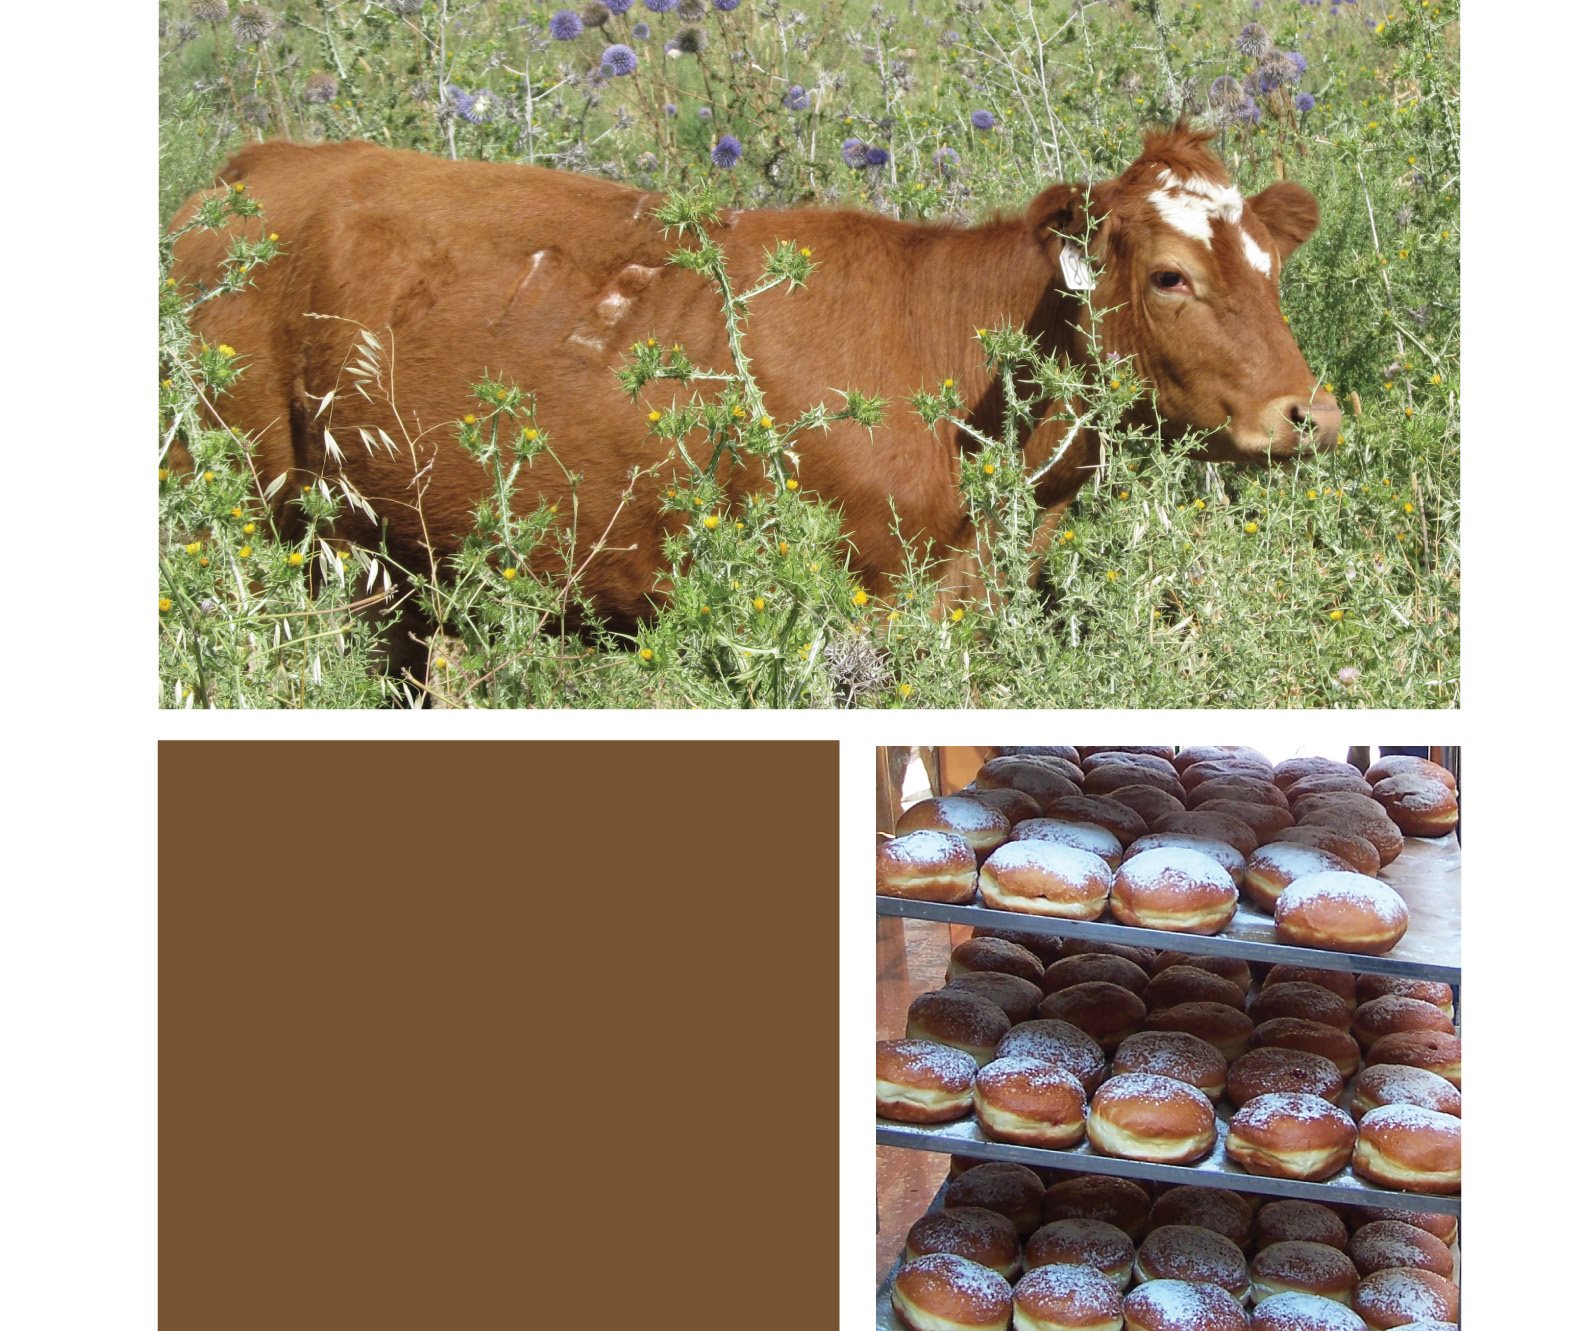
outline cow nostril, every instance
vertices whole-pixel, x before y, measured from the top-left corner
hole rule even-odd
[[[1311,419],[1311,414],[1307,405],[1298,401],[1290,403],[1287,413],[1290,423],[1298,428],[1307,424]]]

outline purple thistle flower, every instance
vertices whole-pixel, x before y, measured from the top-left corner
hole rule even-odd
[[[1294,105],[1298,111],[1304,113],[1312,110],[1316,103],[1315,98],[1311,93],[1303,92],[1296,96]]]
[[[316,105],[323,105],[329,103],[336,98],[339,88],[339,83],[337,77],[327,72],[318,72],[312,74],[306,79],[302,95],[305,102]]]
[[[862,140],[854,137],[846,139],[843,143],[841,149],[841,156],[846,165],[855,169],[862,169],[867,163],[867,147]]]
[[[711,151],[711,159],[715,165],[723,169],[734,168],[742,155],[743,150],[740,141],[732,135],[727,134],[722,136]]]
[[[451,83],[448,88],[454,114],[472,125],[481,125],[490,121],[496,112],[496,97],[488,90],[467,91]]]
[[[676,104],[672,102],[667,102],[664,106],[664,113],[667,118],[675,118],[678,114],[678,108]]]
[[[679,6],[681,0],[644,0],[645,7],[656,13],[667,13],[676,10]]]
[[[1303,54],[1299,52],[1291,51],[1285,53],[1285,59],[1295,66],[1297,72],[1296,78],[1288,81],[1294,82],[1306,73],[1307,61]]]
[[[703,120],[707,120],[711,119],[713,113],[710,107],[705,105],[698,108],[696,114],[699,119]]]
[[[578,38],[584,30],[584,25],[579,14],[572,10],[564,9],[555,12],[551,18],[548,27],[553,38],[560,41],[569,41]]]
[[[865,167],[884,167],[890,160],[890,154],[888,150],[882,147],[870,146],[865,149],[864,160]]]
[[[635,0],[601,0],[605,7],[615,16],[623,16],[632,6]]]
[[[638,22],[633,26],[631,35],[636,40],[641,41],[645,41],[651,36],[651,30],[648,24],[644,22]]]
[[[730,12],[736,10],[739,6],[742,0],[712,0],[714,7],[723,12]]]
[[[949,147],[939,147],[931,155],[932,165],[941,170],[943,174],[950,174],[951,168],[959,164],[960,158],[956,150]]]
[[[600,63],[600,69],[611,76],[626,76],[634,73],[638,65],[637,55],[625,44],[614,44],[604,50]]]
[[[1268,35],[1260,23],[1248,23],[1241,28],[1235,43],[1237,49],[1244,55],[1254,58],[1263,55],[1270,45]]]
[[[997,119],[992,111],[984,109],[980,109],[973,112],[969,119],[974,130],[987,131],[993,128]]]
[[[1253,99],[1247,98],[1244,104],[1239,110],[1235,118],[1239,121],[1248,123],[1254,126],[1260,123],[1261,117],[1260,109]]]
[[[810,99],[806,90],[800,85],[792,85],[783,96],[782,103],[787,110],[798,112],[807,110],[810,105]]]

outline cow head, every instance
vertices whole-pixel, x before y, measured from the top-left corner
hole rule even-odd
[[[1318,205],[1309,191],[1291,182],[1275,183],[1249,199],[1242,197],[1206,143],[1211,136],[1182,126],[1146,137],[1143,154],[1119,178],[1091,186],[1059,185],[1044,192],[1032,202],[1027,219],[1054,262],[1064,268],[1087,246],[1098,274],[1087,301],[1104,351],[1132,356],[1138,373],[1154,388],[1157,412],[1167,429],[1212,432],[1202,455],[1216,461],[1275,459],[1336,445],[1341,409],[1309,369],[1281,313],[1278,284],[1282,265],[1318,226]]]

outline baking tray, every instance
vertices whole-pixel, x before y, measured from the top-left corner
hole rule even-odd
[[[1242,897],[1235,917],[1220,935],[1207,936],[1127,926],[1108,919],[1092,922],[1067,920],[971,905],[953,905],[876,896],[878,915],[941,921],[954,924],[1080,938],[1200,954],[1237,956],[1248,961],[1297,964],[1362,974],[1374,973],[1459,983],[1461,976],[1461,862],[1459,842],[1453,833],[1441,839],[1407,838],[1404,853],[1380,872],[1379,878],[1398,891],[1406,902],[1410,917],[1407,933],[1393,950],[1379,957],[1302,947],[1280,941],[1271,917]]]
[[[1222,1187],[1237,1191],[1303,1199],[1327,1204],[1377,1206],[1409,1211],[1460,1215],[1461,1195],[1438,1196],[1385,1189],[1370,1185],[1354,1174],[1348,1165],[1330,1180],[1316,1183],[1249,1174],[1227,1160],[1225,1146],[1232,1106],[1217,1104],[1217,1140],[1211,1152],[1201,1161],[1186,1165],[1155,1164],[1098,1154],[1086,1139],[1076,1148],[1061,1150],[996,1142],[984,1136],[973,1117],[942,1125],[916,1125],[877,1118],[876,1139],[878,1145],[957,1154],[991,1160],[1009,1160],[1034,1167],[1055,1168],[1167,1183]]]
[[[876,1316],[876,1331],[912,1331],[895,1313],[891,1303],[890,1293],[893,1282],[905,1259],[905,1254],[900,1252],[877,1289]],[[943,1208],[944,1200],[951,1178],[943,1182],[926,1210],[926,1214]]]

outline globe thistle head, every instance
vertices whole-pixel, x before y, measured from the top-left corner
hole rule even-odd
[[[635,0],[601,0],[605,7],[615,16],[624,15],[632,6]]]
[[[1209,88],[1207,98],[1209,106],[1221,119],[1231,115],[1241,107],[1247,99],[1242,85],[1233,76],[1223,75],[1213,81]]]
[[[1248,23],[1242,27],[1234,43],[1240,53],[1248,57],[1257,58],[1266,52],[1271,44],[1268,34],[1260,23]]]
[[[1303,53],[1296,51],[1284,52],[1284,57],[1294,68],[1296,72],[1293,78],[1288,78],[1287,82],[1297,82],[1305,74],[1307,67],[1307,62]]]
[[[712,108],[705,105],[699,107],[696,112],[697,117],[701,120],[707,121],[712,118]]]
[[[878,146],[870,146],[865,149],[864,158],[865,167],[877,168],[885,166],[890,160],[889,150]]]
[[[258,128],[263,128],[269,124],[271,117],[271,109],[265,98],[252,93],[244,96],[239,103],[240,116],[246,124]]]
[[[335,75],[325,72],[317,72],[309,76],[305,82],[302,94],[304,102],[314,105],[324,105],[334,100],[339,90],[339,82]]]
[[[646,41],[651,35],[651,27],[645,22],[638,22],[632,26],[631,34],[634,40],[641,41]]]
[[[497,98],[488,90],[467,91],[450,84],[449,92],[452,100],[452,109],[458,117],[473,125],[484,125],[494,118],[497,108]]]
[[[1255,101],[1248,97],[1235,116],[1237,123],[1244,123],[1254,126],[1259,124],[1261,119],[1261,110]]]
[[[736,10],[739,6],[742,0],[712,0],[714,7],[722,12],[730,12]]]
[[[845,140],[841,148],[841,155],[845,164],[854,169],[862,169],[867,165],[868,147],[861,139],[853,137]]]
[[[1265,93],[1271,92],[1289,82],[1297,81],[1300,75],[1295,66],[1282,51],[1272,50],[1262,59],[1248,82],[1253,82],[1256,90]]]
[[[716,166],[725,169],[733,168],[741,158],[743,150],[740,141],[733,135],[722,135],[711,151],[711,159]]]
[[[560,41],[569,41],[578,38],[585,28],[581,15],[572,10],[563,9],[555,12],[549,21],[548,30],[554,39]]]
[[[681,0],[679,11],[681,17],[688,21],[695,21],[703,19],[706,15],[707,9],[706,0]]]
[[[945,175],[950,175],[952,170],[961,160],[955,149],[948,147],[938,147],[931,155],[931,161],[933,166]]]
[[[191,16],[196,22],[214,26],[226,21],[228,17],[228,7],[227,0],[195,0],[190,9]]]
[[[679,8],[680,0],[644,0],[644,4],[650,11],[661,14],[672,12]]]
[[[269,39],[277,29],[277,15],[260,5],[248,4],[240,7],[232,18],[231,27],[235,40],[244,45],[258,45]]]
[[[678,106],[672,102],[666,102],[663,109],[664,113],[667,118],[676,118],[678,114]]]
[[[810,96],[802,85],[791,85],[783,96],[782,104],[788,111],[799,112],[809,109],[810,103]]]
[[[1294,104],[1297,111],[1303,113],[1311,111],[1316,105],[1315,97],[1311,93],[1301,92],[1295,97]]]
[[[604,49],[599,68],[612,77],[623,77],[634,73],[638,65],[637,56],[631,48],[623,44],[614,44]]]
[[[692,25],[679,31],[672,40],[676,50],[685,55],[698,55],[706,48],[706,32],[701,28]]]
[[[833,638],[824,648],[824,658],[831,683],[843,705],[850,705],[861,695],[867,695],[878,691],[890,683],[891,676],[886,657],[862,635],[846,633]]]
[[[612,16],[609,10],[598,0],[592,0],[581,10],[581,19],[585,28],[598,28],[607,22]]]
[[[996,117],[992,111],[985,109],[977,109],[970,115],[970,124],[977,131],[987,131],[993,128],[996,123]]]

